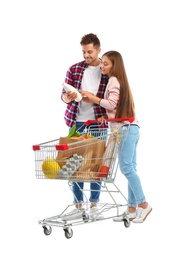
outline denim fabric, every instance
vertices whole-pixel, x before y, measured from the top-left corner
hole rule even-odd
[[[83,202],[83,194],[82,190],[84,186],[84,182],[73,182],[72,190],[74,194],[74,204],[81,203]],[[90,189],[91,191],[89,201],[95,203],[97,203],[99,200],[100,193],[101,187],[101,182],[96,182],[92,183],[91,181],[90,185]],[[79,132],[83,132],[85,128],[85,126],[84,122],[76,122],[76,130],[78,129]],[[89,130],[90,128],[92,132],[92,128],[96,130],[93,131],[96,131],[100,129],[96,126],[96,124],[91,125],[93,124],[89,125]]]
[[[135,207],[137,207],[137,205],[146,201],[142,187],[140,179],[137,173],[137,170],[136,165],[137,167],[136,158],[136,152],[137,146],[140,136],[139,127],[136,125],[132,125],[128,126],[123,126],[119,129],[122,135],[121,138],[118,152],[119,158],[119,166],[121,171],[127,179],[128,181],[128,206]]]

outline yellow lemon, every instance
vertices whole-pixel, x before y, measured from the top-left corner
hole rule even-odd
[[[46,177],[52,179],[56,179],[58,175],[58,171],[60,170],[60,166],[59,165],[55,160],[51,158],[47,158],[43,163],[42,166],[42,170],[43,172]]]

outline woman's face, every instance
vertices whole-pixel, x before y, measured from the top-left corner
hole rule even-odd
[[[100,65],[102,73],[103,74],[105,74],[109,76],[112,66],[112,63],[107,56],[104,55],[102,58]]]

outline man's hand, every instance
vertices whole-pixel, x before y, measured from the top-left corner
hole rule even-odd
[[[77,98],[77,93],[69,91],[65,93],[64,92],[63,98],[64,102],[69,103],[73,101]]]

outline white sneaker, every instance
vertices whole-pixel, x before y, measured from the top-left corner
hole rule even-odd
[[[91,207],[90,210],[90,216],[91,218],[97,220],[95,219],[99,220],[104,219],[103,215],[102,215],[96,206],[95,207]]]
[[[74,209],[70,212],[61,216],[61,219],[64,220],[73,220],[77,219],[82,218],[82,214],[84,210],[85,209],[80,209],[76,208]]]
[[[127,210],[121,215],[113,218],[113,221],[118,222],[122,222],[125,218],[129,218],[127,219],[132,220],[136,218],[136,211],[132,213],[128,212],[128,210]]]
[[[143,223],[146,218],[152,210],[151,206],[148,204],[148,206],[144,209],[139,207],[137,210],[137,214],[135,219],[133,219],[133,223]]]

